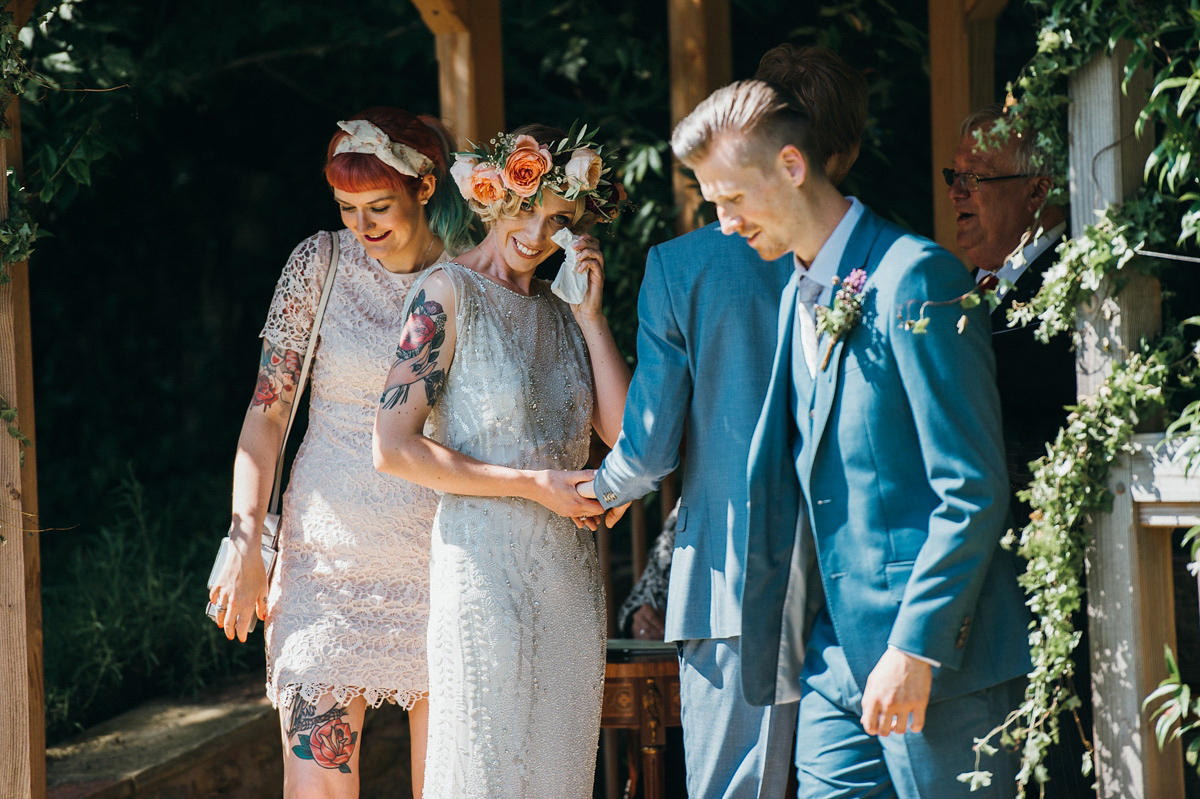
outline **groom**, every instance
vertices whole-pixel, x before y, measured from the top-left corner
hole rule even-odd
[[[743,598],[743,687],[752,703],[800,700],[796,758],[801,796],[889,796],[930,798],[967,794],[956,775],[974,770],[973,738],[984,736],[1016,706],[1029,665],[1025,611],[1011,555],[998,547],[1005,519],[1007,487],[986,306],[964,311],[957,300],[974,286],[959,262],[931,242],[903,231],[837,191],[811,154],[814,129],[804,111],[765,82],[743,81],[716,91],[677,127],[671,141],[676,155],[694,170],[705,198],[715,203],[723,232],[741,234],[766,262],[792,252],[796,271],[782,295],[773,376],[750,449],[747,568]],[[980,763],[995,774],[990,789],[971,795],[1003,797],[1014,793],[1014,757],[1003,752]],[[819,306],[833,310],[820,326]]]
[[[680,443],[684,443],[682,492],[670,575],[665,634],[678,645],[688,795],[693,799],[772,799],[784,793],[795,720],[795,704],[766,708],[747,704],[740,687],[742,614],[741,595],[745,556],[746,455],[770,374],[778,297],[793,270],[787,258],[763,264],[743,240],[722,236],[713,224],[651,249],[639,298],[638,365],[630,387],[621,435],[597,473],[593,490],[610,510],[652,491],[679,463]],[[865,79],[828,48],[782,45],[764,54],[756,75],[781,87],[819,114],[820,129],[814,149],[836,182],[844,177],[855,160],[866,119],[868,88]]]

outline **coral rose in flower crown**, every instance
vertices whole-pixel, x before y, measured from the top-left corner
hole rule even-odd
[[[505,186],[514,193],[523,198],[531,197],[538,192],[543,175],[551,171],[554,167],[553,160],[548,149],[538,143],[532,136],[520,135],[512,139],[512,149],[505,161],[501,175]]]
[[[547,189],[569,201],[583,199],[589,212],[595,214],[600,222],[610,222],[617,217],[626,200],[626,193],[620,183],[608,177],[611,168],[604,165],[603,148],[590,141],[588,127],[575,124],[565,138],[549,145],[540,144],[533,136],[501,133],[490,141],[491,146],[475,145],[473,151],[456,153],[450,172],[460,192],[474,211],[487,219],[512,215],[523,205],[540,201],[542,191]]]

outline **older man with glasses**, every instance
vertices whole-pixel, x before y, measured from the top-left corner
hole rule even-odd
[[[942,171],[955,209],[957,242],[976,268],[976,281],[995,292],[1001,301],[992,313],[993,347],[996,357],[1009,476],[1013,492],[1026,486],[1031,476],[1027,463],[1043,454],[1045,442],[1054,436],[1065,420],[1064,406],[1076,402],[1074,359],[1067,336],[1059,336],[1046,345],[1033,338],[1033,326],[1009,327],[1008,312],[1014,304],[1028,302],[1040,289],[1044,272],[1056,261],[1055,248],[1066,232],[1064,208],[1045,202],[1054,182],[1046,159],[1035,150],[1035,131],[1027,130],[1022,134],[992,135],[993,125],[1006,119],[1003,106],[990,105],[973,113],[962,123],[962,135],[951,167]],[[1015,524],[1026,524],[1028,509],[1012,499]]]
[[[1042,286],[1044,273],[1056,261],[1056,247],[1066,233],[1064,207],[1045,203],[1053,182],[1047,161],[1035,148],[1035,130],[1000,137],[992,134],[993,125],[1006,118],[1004,107],[992,104],[973,113],[962,123],[962,135],[951,167],[942,170],[956,214],[957,244],[965,250],[975,269],[976,282],[1001,297],[991,317],[1010,496],[1011,524],[1019,529],[1028,523],[1029,507],[1016,499],[1016,492],[1026,487],[1032,478],[1028,463],[1044,454],[1046,442],[1054,438],[1067,417],[1064,407],[1076,402],[1075,362],[1068,335],[1058,335],[1045,345],[1034,338],[1034,325],[1009,326],[1008,313],[1015,303],[1028,303]],[[1080,769],[1084,748],[1074,719],[1062,719],[1063,741],[1048,756],[1051,796],[1076,799],[1095,796]],[[1078,724],[1090,732],[1091,718],[1085,618],[1076,619],[1086,636],[1075,651],[1076,685],[1083,701]]]

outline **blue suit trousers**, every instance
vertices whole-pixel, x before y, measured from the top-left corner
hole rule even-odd
[[[1011,799],[1016,793],[1017,754],[1002,749],[993,756],[980,755],[979,769],[993,772],[990,786],[973,792],[956,775],[976,770],[973,742],[999,725],[1023,697],[1024,678],[1014,679],[986,689],[929,704],[922,733],[893,734],[883,737],[869,735],[861,725],[862,695],[835,635],[828,612],[822,611],[817,617],[807,646],[802,674],[796,750],[799,799]]]
[[[747,704],[741,688],[740,637],[722,639],[693,639],[679,642],[681,706],[689,799],[777,799],[784,795],[788,776],[789,754],[796,725],[797,703],[762,707]]]

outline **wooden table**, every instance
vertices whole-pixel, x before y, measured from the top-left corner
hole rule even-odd
[[[609,639],[601,727],[636,730],[629,760],[631,797],[636,789],[639,750],[646,799],[662,799],[665,790],[664,753],[667,726],[681,726],[678,661],[675,643],[626,639]]]

